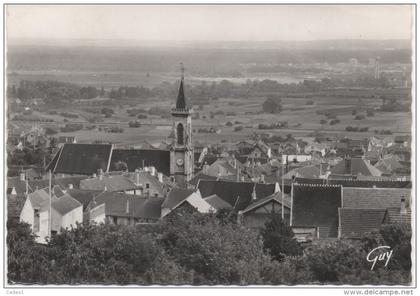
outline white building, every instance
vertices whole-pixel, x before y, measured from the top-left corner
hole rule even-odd
[[[65,229],[83,222],[83,209],[82,204],[68,194],[64,194],[58,198],[54,195],[51,196],[51,204],[48,189],[40,189],[28,195],[20,215],[20,221],[30,224],[33,233],[37,236],[36,240],[40,243],[46,243],[46,238],[50,236],[50,233],[59,233],[62,228]]]

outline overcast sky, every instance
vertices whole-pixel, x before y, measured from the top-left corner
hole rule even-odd
[[[117,39],[163,41],[246,41],[344,39],[402,39],[411,38],[412,7],[405,5],[375,5],[365,6],[361,5],[339,6],[324,5],[312,6],[303,5],[293,6],[278,5],[252,6],[237,5],[227,6],[214,5],[206,6],[182,5],[160,6],[156,5],[92,6],[22,6],[7,6],[7,36],[11,39],[29,38],[34,39],[44,38],[59,39]]]

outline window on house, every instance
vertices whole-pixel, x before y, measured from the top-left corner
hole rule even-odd
[[[118,221],[117,217],[114,216],[113,218],[113,222],[116,226]]]
[[[33,231],[35,232],[39,232],[40,228],[40,216],[39,211],[40,210],[36,209],[34,211],[34,220]]]
[[[183,145],[184,143],[184,129],[182,124],[180,122],[177,127],[177,139],[178,145]]]
[[[146,183],[146,189],[149,189],[150,188],[150,184],[148,183]]]

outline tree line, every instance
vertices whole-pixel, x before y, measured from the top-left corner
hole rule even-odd
[[[80,224],[76,227],[52,236],[45,246],[36,243],[28,225],[10,219],[7,224],[8,268],[8,283],[43,284],[125,284],[148,285],[154,284],[169,285],[260,285],[333,284],[409,284],[411,280],[411,227],[396,224],[383,226],[379,231],[366,234],[360,241],[342,239],[338,240],[319,241],[305,246],[297,243],[290,228],[276,215],[260,230],[250,229],[238,224],[235,214],[228,211],[222,211],[217,214],[201,214],[187,207],[176,211],[155,225],[128,226],[104,224]],[[381,245],[388,245],[394,250],[392,259],[386,268],[383,264],[377,264],[371,272],[371,264],[365,260],[369,250]]]

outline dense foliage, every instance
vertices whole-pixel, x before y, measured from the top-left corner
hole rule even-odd
[[[202,215],[189,208],[182,208],[173,212],[158,224],[154,225],[122,226],[108,225],[78,225],[53,236],[45,246],[36,243],[28,225],[11,220],[7,223],[8,269],[8,279],[10,283],[71,284],[136,284],[140,285],[161,284],[211,285],[288,284],[406,284],[410,283],[411,258],[411,230],[407,227],[399,225],[386,225],[380,231],[368,234],[361,241],[347,240],[322,240],[314,242],[302,250],[291,237],[291,230],[278,218],[274,218],[261,231],[253,230],[236,223],[236,216],[227,210],[214,215]],[[379,264],[371,271],[366,256],[370,249],[385,243],[393,248],[394,256],[386,268],[383,263]]]

